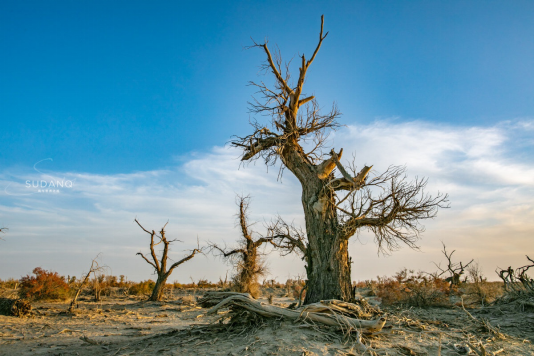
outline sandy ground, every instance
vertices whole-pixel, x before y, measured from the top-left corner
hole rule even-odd
[[[0,316],[0,355],[358,355],[362,352],[355,348],[354,337],[334,329],[301,321],[254,318],[245,322],[231,325],[223,321],[224,315],[206,315],[207,310],[191,303],[195,298],[181,296],[170,298],[164,302],[149,302],[132,297],[104,297],[103,302],[96,303],[83,299],[74,315],[66,313],[68,303],[35,303],[33,316],[24,318]],[[366,337],[365,342],[378,355],[438,355],[439,348],[442,355],[459,355],[468,340],[473,344],[482,342],[487,350],[502,355],[534,355],[534,311],[515,304],[468,310],[476,321],[460,308],[402,309],[388,309],[388,326],[378,335]],[[502,338],[490,333],[483,326],[482,319],[487,319],[494,328],[500,327]],[[286,306],[294,299],[286,298],[274,298],[274,303]]]

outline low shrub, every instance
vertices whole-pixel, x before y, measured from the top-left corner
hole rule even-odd
[[[155,286],[155,282],[149,279],[149,280],[144,281],[131,285],[129,289],[129,293],[132,295],[144,295],[152,293],[152,289],[153,290]]]
[[[462,289],[466,296],[466,303],[471,304],[481,304],[482,306],[490,304],[504,293],[503,283],[497,282],[488,282],[486,278],[483,275],[478,262],[476,262],[470,266],[469,265],[467,280],[471,283],[466,283]]]
[[[6,280],[0,280],[0,288],[10,289],[14,289],[18,286],[19,282],[19,281],[13,278],[10,278]]]
[[[19,297],[31,300],[40,300],[59,299],[64,300],[70,297],[70,290],[69,286],[66,282],[64,277],[59,276],[58,272],[47,271],[37,266],[32,272],[34,276],[28,275],[20,279]]]
[[[374,286],[377,296],[381,298],[383,304],[388,305],[402,305],[419,307],[446,306],[450,305],[449,298],[450,289],[448,283],[439,277],[426,275],[421,272],[417,273],[403,269],[393,277],[388,277],[378,278],[378,282]]]
[[[499,298],[500,302],[512,302],[518,299],[530,299],[534,297],[534,279],[527,274],[530,268],[534,267],[534,260],[527,256],[526,257],[530,263],[524,266],[514,269],[510,265],[507,269],[503,269],[497,272],[497,273],[503,282],[504,286],[504,295]]]

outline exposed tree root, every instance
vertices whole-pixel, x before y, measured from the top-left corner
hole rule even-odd
[[[380,317],[374,320],[365,320],[353,318],[346,315],[354,314],[354,311],[360,310],[359,306],[354,304],[331,300],[311,304],[295,310],[290,310],[272,305],[264,304],[251,298],[250,296],[242,294],[226,292],[227,297],[209,310],[207,314],[213,314],[218,312],[221,308],[235,306],[242,308],[265,317],[279,317],[293,319],[293,320],[304,319],[330,326],[338,327],[344,330],[351,329],[358,331],[360,330],[365,333],[371,333],[380,331],[386,323],[386,317]]]

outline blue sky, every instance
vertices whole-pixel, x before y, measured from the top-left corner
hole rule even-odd
[[[0,5],[0,109],[1,122],[0,183],[7,188],[0,195],[0,224],[10,229],[0,244],[0,278],[28,273],[35,263],[70,274],[83,269],[86,260],[102,250],[118,272],[123,268],[136,278],[149,278],[133,255],[145,245],[132,221],[135,216],[157,227],[169,219],[171,229],[189,234],[184,249],[200,238],[231,242],[235,234],[233,196],[235,192],[255,195],[256,218],[260,221],[278,212],[301,219],[300,197],[290,176],[281,183],[261,165],[239,170],[238,152],[222,148],[232,135],[249,134],[247,102],[255,91],[246,84],[251,80],[271,80],[259,74],[262,52],[244,49],[253,39],[279,45],[284,59],[313,50],[317,40],[321,14],[325,14],[325,30],[330,32],[307,77],[306,88],[325,108],[335,101],[343,114],[341,122],[348,125],[332,137],[332,145],[355,151],[360,164],[408,164],[408,174],[429,176],[434,191],[449,191],[453,208],[428,226],[427,255],[404,250],[389,258],[380,273],[394,273],[408,259],[424,265],[439,259],[440,238],[455,241],[494,271],[496,250],[510,250],[500,263],[507,264],[522,258],[529,236],[533,236],[534,166],[534,2],[528,1],[406,1],[180,2],[154,1],[74,2],[6,1]],[[74,180],[74,187],[55,195],[26,194],[25,180],[40,179],[45,175]],[[487,250],[476,252],[481,243],[467,243],[496,233]],[[371,242],[353,251],[365,261],[373,247]],[[276,259],[274,273],[287,267],[300,261]],[[509,235],[508,247],[500,246],[498,233]],[[224,267],[208,257],[210,269]],[[63,249],[72,253],[62,264]],[[207,268],[204,276],[216,278]]]

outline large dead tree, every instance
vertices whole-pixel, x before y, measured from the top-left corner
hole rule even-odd
[[[246,293],[250,293],[253,297],[257,297],[258,285],[258,278],[262,276],[266,271],[265,264],[262,259],[261,252],[257,250],[264,244],[272,241],[271,237],[252,237],[255,233],[251,229],[251,224],[248,223],[248,218],[247,214],[250,201],[249,197],[239,196],[237,203],[239,207],[238,222],[242,236],[237,247],[232,249],[222,248],[215,244],[210,245],[211,249],[223,258],[232,262],[236,269],[236,274],[233,279],[237,292]]]
[[[167,279],[175,268],[192,259],[197,253],[201,253],[202,249],[198,248],[194,249],[186,256],[180,260],[172,264],[168,268],[168,257],[169,247],[172,242],[178,241],[177,239],[171,240],[167,240],[165,233],[165,228],[167,224],[163,226],[158,235],[154,230],[149,231],[142,226],[136,218],[135,221],[141,229],[150,235],[150,250],[152,261],[147,258],[140,252],[136,253],[139,255],[149,264],[153,267],[157,275],[157,279],[151,295],[149,298],[150,301],[157,301],[161,300]],[[163,244],[163,249],[160,260],[157,257],[155,247],[160,244]],[[154,240],[158,238],[158,242]]]
[[[283,64],[279,51],[271,52],[266,44],[255,43],[250,47],[262,49],[267,58],[261,69],[274,75],[274,85],[252,82],[259,94],[250,104],[252,113],[269,116],[271,120],[268,125],[252,122],[254,132],[248,136],[235,138],[231,144],[243,150],[242,161],[249,161],[260,158],[269,166],[281,160],[281,171],[286,168],[296,176],[302,187],[302,198],[307,234],[295,236],[288,224],[281,222],[275,223],[273,229],[280,245],[303,254],[308,278],[305,304],[327,299],[351,300],[351,270],[348,248],[349,238],[364,227],[374,233],[380,250],[384,251],[399,247],[400,242],[413,247],[424,227],[420,225],[419,220],[436,217],[438,207],[443,207],[447,200],[447,195],[428,196],[424,191],[427,181],[423,179],[407,182],[403,167],[391,167],[383,174],[369,175],[372,167],[366,166],[358,170],[353,164],[347,168],[340,161],[343,151],[330,151],[330,156],[324,155],[325,141],[330,131],[339,127],[337,120],[340,114],[335,104],[327,114],[321,113],[315,97],[305,95],[303,91],[306,75],[328,33],[323,33],[324,20],[321,16],[321,27],[317,46],[308,61],[304,54],[299,58],[300,66],[296,82],[291,81],[290,64]]]

